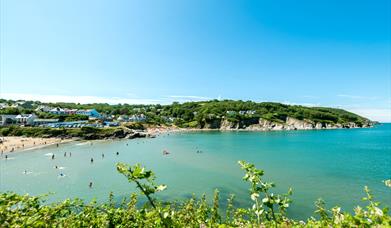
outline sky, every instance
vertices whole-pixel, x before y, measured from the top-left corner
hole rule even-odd
[[[260,101],[271,101],[310,106],[323,106],[343,108],[378,121],[391,122],[391,0],[319,1],[286,1],[176,0],[123,1],[35,0],[0,0],[1,11],[0,20],[0,98],[89,103],[97,102],[116,103],[157,103],[168,104],[174,101],[193,101],[213,99],[235,99]]]

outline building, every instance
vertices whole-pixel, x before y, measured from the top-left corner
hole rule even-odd
[[[67,115],[72,115],[77,114],[77,111],[79,110],[75,109],[64,109],[64,113]]]
[[[15,117],[16,121],[18,124],[27,125],[33,125],[33,122],[35,118],[36,120],[36,115],[34,114],[20,114]]]
[[[34,110],[38,112],[40,111],[41,112],[49,112],[53,109],[52,108],[44,105],[40,105]]]
[[[100,118],[101,118],[101,114],[94,109],[89,109],[87,110],[78,110],[77,109],[76,114],[83,115],[85,115],[89,117]]]
[[[5,126],[9,125],[17,123],[16,122],[16,115],[0,115],[0,126]]]
[[[132,115],[129,119],[130,122],[142,122],[146,121],[147,117],[143,114],[138,114],[140,115]]]
[[[49,124],[54,123],[56,123],[60,120],[58,119],[36,119],[33,121],[33,125],[36,126],[40,126]]]
[[[51,109],[49,112],[49,113],[59,115],[65,115],[65,110],[59,107],[58,107]]]

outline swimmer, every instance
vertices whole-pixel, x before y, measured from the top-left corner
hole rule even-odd
[[[92,188],[93,184],[91,181],[89,184],[89,188]]]
[[[119,155],[119,152],[116,152],[116,155]]]

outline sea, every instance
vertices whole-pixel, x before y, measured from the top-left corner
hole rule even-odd
[[[12,153],[8,155],[8,159],[0,158],[0,192],[12,191],[22,194],[45,195],[46,203],[56,202],[69,198],[80,198],[87,202],[95,200],[99,203],[107,202],[111,191],[118,203],[138,190],[133,183],[129,183],[126,178],[117,172],[115,165],[119,162],[131,164],[139,163],[156,173],[156,183],[168,185],[167,190],[156,194],[156,198],[162,201],[179,201],[194,197],[199,198],[205,193],[208,199],[212,199],[214,190],[218,189],[220,193],[220,204],[223,209],[226,205],[227,199],[231,194],[235,194],[235,206],[250,207],[251,202],[248,183],[242,180],[244,173],[237,164],[240,159],[254,164],[258,168],[264,170],[263,180],[277,184],[271,191],[277,194],[285,194],[289,188],[293,189],[292,202],[288,211],[289,216],[298,219],[305,219],[314,215],[315,208],[314,203],[319,198],[323,199],[329,208],[339,206],[342,210],[352,212],[356,205],[366,206],[362,199],[365,195],[363,186],[368,186],[374,195],[376,201],[380,201],[382,206],[391,206],[391,189],[386,187],[382,181],[391,178],[391,124],[379,124],[372,128],[351,129],[256,132],[234,131],[223,132],[219,131],[201,131],[165,133],[152,138],[92,141],[76,141],[60,145]],[[163,155],[166,150],[169,154]]]

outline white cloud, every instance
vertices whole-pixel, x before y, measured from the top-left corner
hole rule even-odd
[[[370,119],[371,120],[382,122],[391,122],[391,107],[389,108],[346,108],[346,110],[352,112]]]

